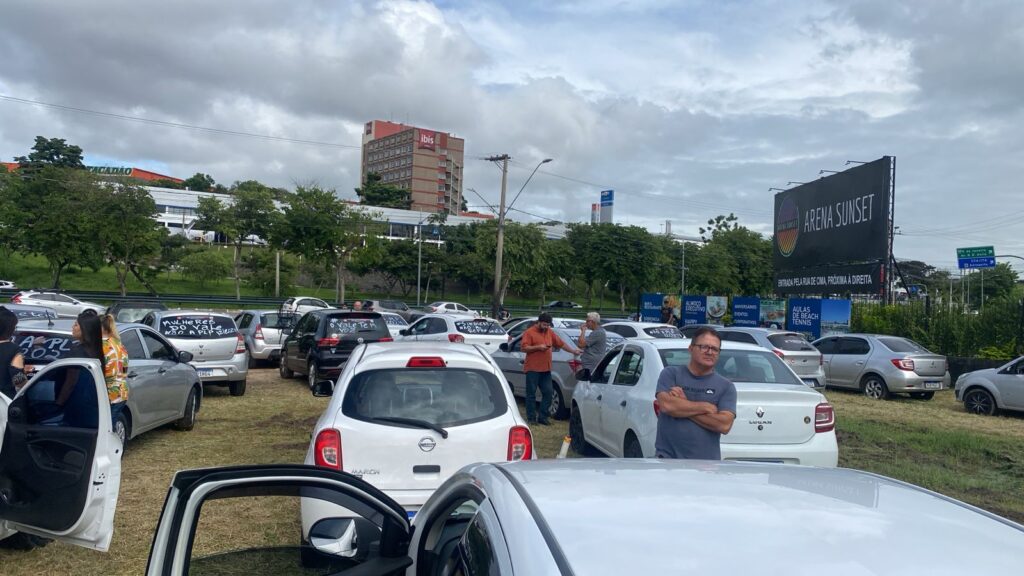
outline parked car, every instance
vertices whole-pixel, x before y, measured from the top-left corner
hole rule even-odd
[[[571,301],[559,301],[555,300],[557,301],[552,301],[543,306],[544,308],[551,309],[556,309],[560,308],[567,309],[580,309],[584,306]]]
[[[746,460],[835,467],[838,461],[834,411],[823,395],[805,385],[786,363],[770,352],[754,345],[724,341],[715,371],[733,382],[737,391],[737,414],[731,431],[720,439],[723,460]],[[573,450],[581,454],[592,454],[595,449],[613,457],[654,457],[657,425],[657,404],[654,400],[659,376],[665,367],[687,365],[690,359],[688,340],[651,339],[628,341],[612,349],[598,365],[589,381],[578,382],[572,398],[570,429]]]
[[[118,332],[128,354],[128,374],[129,398],[118,420],[113,423],[113,430],[123,443],[148,431],[172,423],[178,430],[191,430],[194,426],[203,396],[199,376],[189,363],[193,356],[188,352],[178,350],[150,327],[139,324],[126,323],[118,325]],[[36,320],[19,322],[12,341],[17,343],[30,371],[37,371],[54,362],[65,358],[72,348],[74,341],[71,335],[74,319],[60,319],[53,321]]]
[[[172,343],[177,349],[190,352],[193,356],[192,363],[204,385],[228,386],[231,396],[245,395],[248,370],[248,356],[243,336],[238,331],[234,321],[228,314],[196,310],[169,310],[150,312],[141,323],[150,326]]]
[[[140,322],[148,313],[158,311],[165,311],[169,309],[165,304],[155,301],[118,301],[107,308],[106,312],[114,316],[117,322]]]
[[[1024,411],[1024,356],[997,368],[984,369],[962,374],[957,379],[954,388],[957,400],[963,402],[966,410],[972,413],[986,415],[994,415],[1002,410]]]
[[[675,339],[683,338],[683,335],[677,327],[667,324],[648,322],[624,321],[616,321],[614,322],[609,322],[603,325],[606,331],[617,334],[627,339],[662,339],[666,338]]]
[[[98,304],[77,299],[57,290],[35,289],[22,291],[12,296],[11,302],[17,304],[39,305],[49,307],[55,310],[60,317],[74,317],[86,309],[93,309],[99,314],[104,313],[105,307]]]
[[[890,576],[909,574],[1012,574],[1024,552],[1024,526],[969,505],[902,482],[861,471],[749,463],[672,460],[550,460],[473,464],[462,469],[439,487],[410,522],[398,500],[353,474],[311,466],[280,464],[179,471],[172,479],[152,541],[146,575],[229,574],[247,568],[246,574],[483,574],[504,576],[546,574],[731,574],[737,566],[756,565],[758,573],[779,574],[821,573]],[[267,493],[277,496],[285,513],[266,512],[266,520],[245,527],[255,533],[270,532],[293,517],[291,510],[305,499],[354,511],[356,516],[323,518],[304,535],[298,531],[269,549],[265,544],[221,537],[236,528],[237,518],[229,514],[203,516],[210,509],[261,509]],[[44,528],[41,533],[84,546],[111,536],[112,522],[101,523],[89,539]],[[62,511],[62,516],[113,514],[113,509],[77,503]],[[22,521],[38,528],[46,519],[37,507],[24,513]],[[669,546],[652,534],[686,534]],[[100,463],[107,452],[101,446],[93,459]],[[54,479],[60,473],[44,469],[43,479]],[[615,527],[615,546],[608,543],[609,527]],[[193,541],[207,544],[201,551],[188,545]],[[964,550],[984,550],[986,554],[968,555]],[[71,486],[86,487],[89,476]]]
[[[825,377],[822,354],[800,333],[776,329],[733,326],[716,330],[723,340],[754,344],[770,350],[786,362],[808,386],[819,388],[825,387]]]
[[[279,311],[285,313],[292,313],[300,316],[305,313],[314,310],[332,308],[328,303],[320,299],[311,297],[292,297],[284,301],[281,305]]]
[[[17,289],[15,282],[6,280],[0,280],[0,289],[12,290]]]
[[[354,312],[335,309],[320,309],[308,312],[300,318],[282,345],[279,371],[282,378],[290,379],[297,374],[306,374],[308,386],[312,389],[318,380],[337,378],[355,348],[362,343],[393,341],[386,322],[379,312]]]
[[[870,334],[847,334],[818,339],[812,343],[823,354],[826,382],[826,386],[859,390],[872,399],[884,399],[893,393],[909,393],[910,397],[927,400],[931,399],[936,391],[950,388],[950,378],[946,357],[931,352],[910,339],[893,336]]]
[[[718,330],[724,327],[720,325],[708,324],[690,324],[678,327],[684,338],[692,338],[699,329],[706,328],[711,328],[717,331]]]
[[[536,323],[537,317],[524,318],[512,323],[503,324],[503,328],[505,328],[510,340],[515,337],[520,335]],[[585,323],[585,319],[559,318],[552,318],[552,328],[558,328],[577,329]]]
[[[12,304],[4,304],[3,307],[14,313],[20,321],[25,320],[55,319],[59,318],[57,312],[52,308],[47,306],[26,304]]]
[[[364,300],[364,307],[369,305],[372,311],[379,312],[387,312],[397,314],[408,322],[412,311],[405,302],[398,300]]]
[[[336,384],[328,380],[317,383],[315,395],[334,395],[314,429],[304,463],[332,469],[353,471],[393,498],[410,516],[422,506],[437,487],[463,466],[474,462],[530,459],[534,456],[532,436],[498,367],[479,347],[436,342],[401,342],[393,344],[368,344],[357,347]],[[302,508],[303,535],[318,520],[332,515],[330,508],[305,499]]]
[[[492,319],[469,316],[458,316],[443,314],[432,314],[423,317],[413,323],[407,328],[400,331],[400,341],[440,341],[473,344],[480,346],[490,353],[497,351],[500,344],[507,342],[507,334],[500,324]]]
[[[447,314],[480,317],[479,313],[469,308],[462,304],[454,302],[442,302],[438,301],[423,307],[426,314]]]
[[[571,400],[576,384],[576,372],[583,366],[578,357],[564,350],[553,350],[552,355],[552,379],[553,391],[549,417],[562,420],[569,417],[569,403],[565,400]],[[492,357],[499,366],[511,386],[514,396],[525,398],[525,375],[524,370],[525,354],[521,349],[522,334],[513,337],[508,343],[501,344],[498,351],[491,353]],[[578,349],[577,339],[579,334],[578,329],[565,329],[553,328],[560,338]],[[625,339],[614,333],[607,333],[606,342],[609,347],[622,343]],[[539,401],[541,396],[538,390],[535,401]]]
[[[381,312],[381,314],[387,324],[390,334],[393,339],[400,339],[400,331],[409,327],[409,324],[404,317],[397,313],[389,312]]]
[[[234,320],[239,332],[243,337],[248,355],[248,365],[250,369],[259,361],[269,361],[276,365],[279,361],[281,346],[287,333],[295,326],[298,316],[292,313],[284,313],[274,310],[244,310],[235,316]]]

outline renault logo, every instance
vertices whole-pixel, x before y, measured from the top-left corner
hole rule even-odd
[[[436,446],[436,442],[433,438],[429,437],[424,437],[419,441],[418,445],[421,450],[425,452],[429,452],[433,450]]]
[[[759,418],[763,417],[765,413],[765,411],[762,407],[758,406],[755,412],[758,417]]]

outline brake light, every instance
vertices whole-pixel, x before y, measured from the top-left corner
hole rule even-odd
[[[902,370],[909,371],[913,371],[915,368],[914,360],[910,359],[892,359],[891,361],[894,366]]]
[[[317,346],[320,348],[324,348],[335,347],[340,343],[340,339],[336,337],[325,337],[317,340]]]
[[[583,366],[581,361],[574,358],[569,360],[568,363],[570,370],[574,373],[578,371]]]
[[[778,349],[773,349],[772,351],[781,359],[785,359],[785,356],[783,351]]]
[[[407,363],[407,368],[445,368],[445,363],[442,357],[411,357]]]
[[[236,348],[235,353],[237,354],[246,352],[244,336],[240,333],[238,333],[237,336]]]
[[[658,401],[654,399],[653,403],[653,407],[654,411],[656,417],[660,416],[660,405]]]
[[[456,343],[464,343],[465,339],[461,334],[448,334],[448,338],[449,342]]]
[[[16,295],[12,296],[11,301],[13,303],[21,303],[21,295],[19,294],[14,294]]]
[[[378,342],[392,342],[394,341],[392,337],[383,337],[379,339]]]
[[[835,419],[833,407],[827,403],[819,403],[815,409],[815,432],[818,433],[828,432],[833,430],[835,426]]]
[[[264,335],[263,333],[261,324],[257,324],[254,333],[254,339],[260,340],[264,340]]]
[[[324,429],[317,434],[314,445],[314,461],[316,466],[342,471],[342,453],[340,433],[337,429]]]
[[[508,443],[507,460],[511,461],[528,460],[532,458],[532,436],[529,429],[524,426],[515,426],[510,429]]]

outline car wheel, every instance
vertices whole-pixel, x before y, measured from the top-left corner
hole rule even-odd
[[[865,378],[862,387],[864,394],[869,398],[877,400],[887,399],[889,395],[889,392],[884,380],[877,376],[872,375]]]
[[[910,393],[910,396],[915,399],[927,400],[931,400],[934,396],[934,392],[929,391],[927,392],[914,392]]]
[[[551,405],[549,411],[549,417],[559,420],[564,420],[569,416],[568,409],[564,406],[563,395],[559,385],[554,384],[553,389]]]
[[[231,396],[243,396],[246,390],[247,384],[246,380],[242,380],[229,383],[229,391]]]
[[[294,373],[291,369],[287,367],[283,354],[279,362],[279,373],[281,377],[285,379],[290,379],[294,377]]]
[[[49,543],[52,540],[38,536],[19,532],[0,541],[0,548],[4,548],[14,550],[26,551],[42,547]]]
[[[309,362],[307,372],[307,379],[308,385],[311,391],[315,387],[317,380],[317,373],[318,367],[317,362],[314,360]]]
[[[250,351],[247,350],[247,368],[250,369],[256,368],[258,361],[252,356]]]
[[[974,414],[994,416],[998,410],[993,396],[988,391],[981,388],[975,388],[968,391],[964,396],[964,406],[967,411]]]
[[[128,418],[125,414],[124,409],[122,409],[115,421],[112,424],[113,431],[117,437],[122,441],[122,449],[126,448],[130,432],[130,428]]]
[[[580,411],[578,406],[574,406],[570,416],[569,435],[570,433],[570,446],[575,453],[581,456],[594,456],[597,452],[595,448],[586,441]]]
[[[174,423],[174,427],[178,430],[185,431],[189,431],[193,429],[195,424],[198,408],[197,393],[194,387],[190,392],[186,403],[183,417]]]
[[[631,430],[626,436],[624,442],[623,456],[626,458],[643,458],[644,456],[639,441]]]

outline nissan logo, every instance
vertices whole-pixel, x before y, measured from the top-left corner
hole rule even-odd
[[[418,446],[421,450],[425,452],[429,452],[433,450],[436,446],[436,442],[433,438],[429,437],[424,437],[419,441]]]
[[[764,416],[765,412],[765,410],[761,407],[757,407],[756,412],[755,410],[756,415],[760,418]]]

